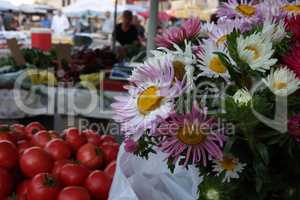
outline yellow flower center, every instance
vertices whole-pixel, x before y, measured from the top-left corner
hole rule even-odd
[[[275,83],[274,81],[273,88],[280,90],[281,89],[286,89],[288,86],[286,82],[279,81],[276,81]]]
[[[260,53],[258,49],[256,48],[258,47],[252,46],[248,46],[244,49],[247,50],[248,50],[252,52],[253,54],[253,59],[255,60],[259,58],[260,57]]]
[[[256,12],[256,8],[253,6],[242,4],[236,7],[236,11],[237,11],[244,15],[245,16],[249,17],[253,16]]]
[[[180,81],[182,81],[184,78],[186,72],[185,69],[185,64],[183,62],[178,60],[174,60],[173,62],[174,74],[174,81],[175,79],[175,78]]]
[[[225,43],[227,39],[227,35],[224,35],[220,37],[217,41],[217,45],[221,45]]]
[[[189,145],[196,145],[201,144],[205,141],[207,136],[202,129],[198,126],[196,126],[192,124],[187,124],[189,125],[184,125],[184,127],[182,127],[178,130],[177,135],[176,135],[179,140],[183,143]]]
[[[282,7],[282,10],[288,12],[300,12],[300,5],[286,5]]]
[[[217,73],[224,73],[228,70],[227,69],[219,58],[218,56],[214,56],[211,60],[209,64],[209,68],[213,71]]]
[[[236,160],[235,160],[232,158],[228,157],[224,157],[223,160],[219,161],[223,169],[227,171],[233,171],[235,168],[237,164]]]
[[[138,109],[141,114],[145,115],[152,111],[156,109],[160,106],[161,102],[163,99],[163,97],[157,95],[158,91],[158,88],[154,86],[150,86],[142,92],[139,96],[137,100],[137,105]]]

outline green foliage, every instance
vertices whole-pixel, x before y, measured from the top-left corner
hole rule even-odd
[[[290,46],[291,42],[291,38],[292,38],[289,34],[288,36],[283,39],[283,40],[276,44],[274,44],[275,54],[275,55],[280,56],[285,54],[290,50],[291,44]]]
[[[155,146],[157,146],[157,140],[153,137],[148,135],[148,134],[144,134],[138,141],[138,149],[134,154],[138,156],[147,160],[149,159],[149,156],[152,152],[152,154],[156,154],[156,151],[154,149]]]
[[[168,158],[167,164],[168,166],[168,168],[173,175],[175,168],[174,159],[172,158]]]
[[[22,53],[27,63],[29,63],[34,66],[41,69],[46,69],[50,67],[53,67],[53,60],[55,60],[55,54],[52,52],[45,52],[35,49],[22,49]]]
[[[7,56],[5,57],[1,57],[0,60],[0,70],[1,68],[1,67],[8,66],[14,66],[15,64],[15,63],[12,57],[11,56]]]
[[[231,183],[230,184],[226,183],[223,183],[220,177],[212,176],[213,175],[208,175],[203,177],[203,181],[199,186],[198,190],[199,192],[199,196],[198,200],[232,200],[233,198],[232,193],[235,187],[235,185]]]

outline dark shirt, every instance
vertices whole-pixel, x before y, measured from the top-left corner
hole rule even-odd
[[[4,15],[3,21],[5,29],[6,30],[8,31],[15,30],[14,26],[13,28],[13,23],[14,19],[12,14],[8,13]]]
[[[136,29],[137,27],[138,35],[139,37],[144,38],[145,36],[145,30],[143,26],[137,26]]]
[[[138,32],[136,28],[132,25],[130,27],[128,30],[129,31],[124,32],[122,29],[122,25],[120,24],[118,24],[116,28],[116,39],[122,46],[127,45],[133,44],[136,41],[138,41]]]

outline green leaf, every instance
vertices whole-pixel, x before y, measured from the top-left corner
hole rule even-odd
[[[265,164],[266,165],[268,165],[270,161],[269,156],[268,149],[267,151],[267,146],[263,144],[260,143],[256,145],[257,150],[261,158]]]
[[[224,148],[224,153],[230,153],[232,147],[236,140],[236,137],[232,136],[234,137],[230,137],[226,143],[225,147]]]
[[[175,168],[174,159],[173,158],[169,158],[167,162],[168,168],[173,175]]]
[[[256,177],[256,186],[255,184],[256,188],[256,192],[258,193],[262,190],[263,186],[263,180],[258,177]]]

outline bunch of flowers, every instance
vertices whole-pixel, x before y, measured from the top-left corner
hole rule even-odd
[[[130,79],[127,96],[118,97],[112,106],[115,111],[115,120],[121,124],[126,137],[125,148],[128,152],[147,159],[150,153],[163,152],[166,156],[166,163],[172,172],[178,166],[186,167],[193,166],[197,167],[203,180],[199,185],[199,200],[225,200],[240,199],[249,200],[298,199],[300,194],[300,96],[298,92],[300,85],[300,16],[300,4],[283,0],[271,0],[256,4],[250,1],[229,0],[221,5],[218,11],[219,21],[215,23],[207,23],[200,26],[200,20],[196,18],[189,19],[180,27],[172,28],[156,38],[159,48],[152,52],[154,56],[147,59],[143,65],[135,69]]]

